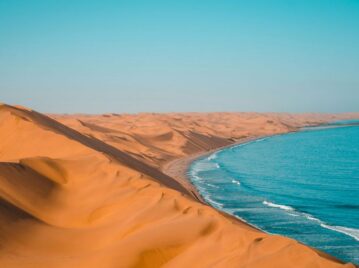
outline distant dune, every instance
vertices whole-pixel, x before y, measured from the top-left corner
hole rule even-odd
[[[77,267],[105,267],[277,267],[355,267],[351,264],[342,264],[333,258],[285,237],[263,233],[198,201],[190,187],[163,173],[161,169],[172,160],[228,145],[247,138],[293,131],[302,126],[311,125],[338,119],[347,119],[359,116],[353,114],[331,115],[308,114],[302,115],[242,113],[185,114],[91,115],[44,115],[26,108],[0,105],[0,267],[37,267]]]
[[[344,119],[359,118],[359,113],[335,114],[307,114],[259,113],[170,113],[166,114],[143,113],[134,115],[126,114],[82,115],[49,115],[63,124],[75,129],[83,134],[103,141],[119,149],[152,166],[159,167],[174,159],[231,144],[242,139],[288,132],[304,126],[315,125],[331,121]]]

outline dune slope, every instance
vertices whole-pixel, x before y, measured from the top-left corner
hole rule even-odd
[[[230,144],[248,138],[289,132],[304,126],[313,125],[335,120],[355,118],[359,118],[359,114],[287,114],[265,113],[176,113],[163,114],[144,113],[131,115],[125,114],[121,115],[115,114],[93,115],[50,115],[51,117],[89,137],[94,137],[118,149],[131,155],[139,160],[157,168],[161,168],[172,160],[189,155],[206,151]]]
[[[180,154],[184,150],[205,150],[208,143],[203,141],[208,139],[220,146],[229,142],[228,138],[208,132],[197,133],[179,129],[163,131],[158,135],[149,135],[138,130],[131,135],[124,131],[119,134],[124,139],[127,151],[95,137],[106,132],[103,127],[75,119],[74,123],[86,128],[90,127],[94,133],[81,133],[46,116],[23,108],[1,105],[0,110],[0,267],[172,267],[354,267],[350,264],[344,265],[321,253],[290,239],[260,232],[199,202],[178,182],[154,167],[161,164],[161,160],[141,159],[140,153],[143,149],[148,154],[156,152],[160,156]],[[172,151],[161,147],[162,142],[176,143],[176,139],[181,141],[180,137],[187,137],[182,140],[184,147],[174,147]],[[127,150],[131,150],[131,140],[136,146],[131,155]]]

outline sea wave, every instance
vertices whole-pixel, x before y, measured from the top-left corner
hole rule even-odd
[[[216,185],[209,183],[205,183],[205,185],[212,188],[219,189],[220,187]]]
[[[212,199],[210,195],[208,194],[203,194],[204,199],[208,202],[214,207],[218,209],[224,210],[223,209],[223,204],[220,203]]]
[[[288,211],[292,211],[294,210],[293,208],[289,206],[283,205],[278,204],[267,201],[263,201],[262,203],[267,206],[277,208]]]
[[[359,241],[359,229],[352,228],[340,226],[333,226],[326,223],[310,214],[297,211],[292,207],[285,205],[281,205],[267,201],[263,201],[262,203],[267,206],[281,209],[285,211],[291,211],[287,213],[292,216],[302,216],[311,221],[317,222],[321,227],[334,231],[342,233],[351,237],[358,241]]]
[[[307,213],[301,213],[301,215],[302,215],[309,220],[314,221],[319,223],[323,223],[322,222],[320,219],[316,218],[313,216]]]
[[[298,216],[304,217],[308,220],[315,222],[323,228],[327,229],[344,234],[353,238],[357,241],[359,241],[359,229],[352,228],[341,226],[335,226],[328,224],[308,213],[302,212],[297,210],[290,206],[286,205],[279,204],[265,200],[261,203],[266,206],[279,209],[285,211],[289,216],[300,217]],[[223,204],[217,201],[213,200],[210,194],[206,190],[207,187],[219,188],[218,186],[208,183],[207,182],[205,187],[201,187],[197,186],[205,200],[210,203],[214,207],[224,211],[233,215],[242,220],[245,220],[233,213],[239,210],[235,208],[233,209],[224,209]],[[198,182],[205,180],[197,175],[192,174],[192,178]],[[235,184],[240,185],[239,181],[232,179],[231,183]]]
[[[342,233],[351,237],[358,241],[359,241],[359,229],[352,228],[340,226],[333,226],[329,225],[309,214],[300,212],[289,206],[283,205],[278,204],[267,201],[263,201],[262,203],[267,206],[271,207],[278,208],[285,211],[291,211],[287,213],[289,214],[289,215],[298,217],[299,216],[303,216],[309,220],[314,221],[320,224],[321,227],[334,231]],[[223,204],[213,200],[210,196],[211,195],[205,195],[205,199],[215,207],[233,215],[242,220],[246,222],[244,219],[234,214],[235,211],[239,210],[235,208],[233,209],[223,208]]]
[[[192,167],[193,174],[194,173],[199,173],[197,172],[207,171],[215,169],[219,169],[220,167],[218,163],[208,162],[196,162]]]
[[[191,173],[191,180],[194,181],[199,182],[203,180],[204,179],[198,176],[194,173]]]
[[[352,228],[340,226],[334,226],[330,225],[315,217],[307,213],[300,213],[303,215],[309,220],[317,222],[320,226],[327,229],[345,234],[353,238],[358,241],[359,241],[359,229]]]
[[[345,227],[339,226],[332,226],[322,223],[323,224],[319,224],[324,228],[325,228],[338,232],[345,234],[355,239],[355,240],[359,241],[359,229]]]
[[[230,149],[233,149],[245,146],[253,143],[260,142],[267,140],[270,137],[262,137],[264,138],[260,138],[252,140],[238,144],[234,146],[230,147]]]
[[[254,142],[259,142],[264,141],[268,139],[268,137],[263,137],[265,138],[262,138],[254,140]]]
[[[217,153],[215,153],[211,154],[211,155],[207,157],[207,160],[213,160],[217,158]]]

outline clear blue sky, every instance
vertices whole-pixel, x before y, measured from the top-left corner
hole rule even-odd
[[[99,113],[103,112],[230,111],[342,112],[359,110],[359,0],[263,0],[231,1],[227,0],[129,1],[53,0],[0,0],[0,101],[12,104],[21,104],[45,112],[76,112]]]

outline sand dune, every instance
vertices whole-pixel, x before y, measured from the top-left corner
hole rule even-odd
[[[286,132],[303,125],[312,124],[350,115],[341,116],[254,114],[176,114],[158,115],[154,114],[89,116],[83,115],[62,116],[51,115],[57,120],[25,108],[0,105],[0,267],[37,267],[182,267],[355,267],[350,264],[342,264],[332,258],[288,238],[263,233],[198,201],[188,188],[159,170],[169,161],[187,155],[227,145],[246,137]]]
[[[256,113],[188,113],[178,114],[174,113],[164,114],[143,113],[135,115],[126,114],[122,115],[115,114],[95,115],[49,115],[62,123],[82,133],[87,136],[94,137],[121,150],[154,167],[161,167],[168,162],[174,159],[227,145],[246,138],[289,132],[303,126],[314,125],[334,120],[354,118],[358,118],[359,114],[282,114],[268,113],[264,114]]]

